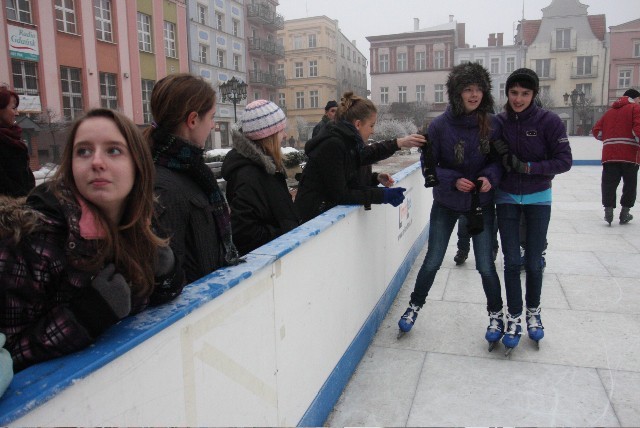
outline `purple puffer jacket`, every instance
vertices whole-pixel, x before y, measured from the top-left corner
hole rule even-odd
[[[572,155],[564,124],[557,114],[540,108],[533,103],[522,113],[503,112],[498,115],[502,130],[502,139],[508,143],[510,153],[518,157],[521,161],[530,163],[530,174],[523,174],[512,171],[505,174],[502,179],[499,190],[513,194],[529,194],[543,191],[551,187],[551,182],[555,175],[570,170],[572,163]]]
[[[440,184],[433,188],[433,196],[435,201],[448,208],[461,213],[469,211],[471,206],[471,193],[458,191],[455,186],[456,182],[459,178],[465,178],[473,181],[483,176],[489,179],[492,189],[488,192],[480,193],[480,205],[485,206],[493,202],[494,196],[494,190],[499,184],[502,171],[497,159],[493,159],[489,153],[489,142],[499,137],[500,133],[499,125],[495,117],[491,114],[491,132],[489,138],[481,144],[479,136],[479,128],[477,114],[461,116],[453,116],[450,105],[445,112],[433,120],[428,128],[428,140],[433,143],[433,153],[437,168],[437,176]]]

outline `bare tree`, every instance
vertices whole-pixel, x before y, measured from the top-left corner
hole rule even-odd
[[[315,124],[310,124],[307,120],[299,116],[295,118],[297,131],[298,131],[299,141],[304,142],[311,138],[311,133]]]
[[[70,122],[60,115],[54,110],[52,108],[46,107],[43,111],[34,121],[38,124],[41,129],[41,132],[45,132],[49,134],[51,140],[52,152],[52,162],[58,164],[60,159],[60,153],[61,151],[59,147],[57,138],[61,137],[60,134],[69,127]]]

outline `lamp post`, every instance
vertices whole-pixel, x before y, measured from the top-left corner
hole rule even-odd
[[[571,135],[575,135],[575,109],[576,105],[584,105],[585,99],[585,93],[577,89],[573,89],[570,95],[567,93],[563,94],[565,105],[568,105],[569,99],[572,107],[572,131]]]
[[[223,102],[228,101],[232,101],[234,108],[234,122],[237,122],[236,106],[238,102],[242,100],[247,98],[247,85],[245,82],[237,80],[235,76],[233,78],[222,84],[219,87]]]

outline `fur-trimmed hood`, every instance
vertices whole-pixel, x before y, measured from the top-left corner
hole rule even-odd
[[[266,154],[253,142],[244,136],[242,133],[235,131],[232,135],[233,144],[234,148],[226,155],[221,172],[224,179],[228,180],[232,173],[237,169],[248,164],[253,164],[257,165],[266,171],[270,175],[276,174],[276,166],[274,160]]]
[[[494,113],[494,100],[491,91],[492,87],[490,75],[486,69],[481,65],[477,63],[465,63],[455,66],[448,76],[446,84],[449,101],[454,116],[459,116],[465,114],[465,111],[461,95],[464,88],[470,85],[475,84],[481,88],[483,95],[481,102],[477,109],[478,112],[490,113]]]
[[[38,211],[26,204],[26,197],[16,198],[0,196],[0,240],[9,239],[9,243],[14,244],[20,241],[22,237],[31,233],[43,226],[44,216]]]

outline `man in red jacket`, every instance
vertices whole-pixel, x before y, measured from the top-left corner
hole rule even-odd
[[[613,211],[616,205],[616,191],[621,179],[623,180],[622,195],[620,201],[622,208],[619,219],[621,224],[626,224],[634,218],[629,211],[634,205],[636,199],[637,177],[640,160],[639,142],[640,134],[640,104],[638,104],[640,93],[634,89],[628,89],[623,96],[613,103],[611,107],[593,127],[592,134],[603,143],[602,160],[603,168],[601,184],[602,202],[605,209],[605,215],[604,219],[610,226],[613,219]]]

